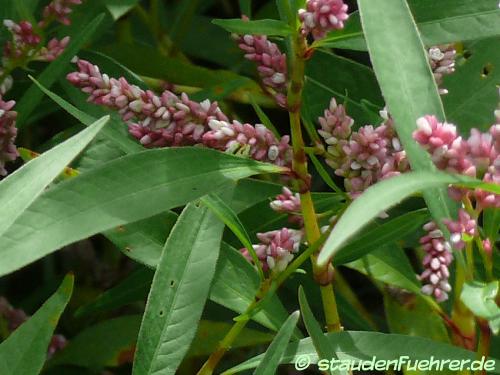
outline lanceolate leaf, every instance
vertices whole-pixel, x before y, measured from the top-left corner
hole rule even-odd
[[[114,366],[119,366],[133,355],[141,321],[141,315],[128,315],[104,321],[83,330],[79,334],[72,338],[62,352],[55,356],[53,360],[49,361],[48,366],[51,367],[67,364],[92,369]]]
[[[292,313],[280,329],[265,354],[263,359],[258,366],[253,375],[274,375],[280,363],[287,346],[294,331],[300,315],[299,311],[296,312]]]
[[[416,121],[419,117],[429,114],[437,116],[441,120],[445,119],[444,111],[432,73],[430,68],[425,50],[406,0],[383,0],[375,2],[368,0],[359,0],[360,15],[372,63],[389,110],[394,119],[397,132],[401,140],[413,170],[418,171],[433,171],[435,168],[428,154],[419,147],[412,137],[412,133],[416,128]],[[453,206],[444,187],[424,190],[424,196],[434,219],[441,225],[441,219],[452,216]],[[382,18],[387,22],[379,22]]]
[[[429,219],[429,215],[427,209],[414,211],[395,218],[375,227],[340,249],[333,259],[334,265],[341,265],[355,260],[378,248],[382,247],[393,241],[398,241],[408,235],[416,231]]]
[[[362,273],[376,281],[381,282],[419,294],[421,286],[408,259],[401,248],[394,244],[388,244],[373,251],[362,258],[345,265]]]
[[[252,265],[236,250],[228,245],[223,243],[215,277],[210,293],[210,299],[217,303],[241,314],[245,312],[247,308],[254,300],[260,285],[260,281],[257,273]],[[277,331],[287,318],[287,312],[275,294],[273,295],[257,314],[253,315],[252,319],[258,322],[262,325],[275,331]]]
[[[299,286],[299,301],[302,315],[307,331],[310,336],[319,358],[322,359],[337,359],[334,347],[327,338],[313,314],[302,286]],[[331,374],[339,374],[339,371],[327,371]]]
[[[232,33],[256,35],[279,36],[287,36],[291,34],[291,28],[285,23],[281,21],[270,19],[251,21],[247,21],[240,19],[216,19],[211,21],[216,25],[220,26]]]
[[[429,46],[462,41],[469,41],[494,37],[500,35],[500,29],[499,25],[500,13],[496,0],[478,0],[473,2],[465,0],[458,1],[450,0],[442,0],[438,2],[431,0],[411,0],[408,1],[425,45]],[[359,19],[359,13],[354,12],[347,23],[345,29],[338,32],[333,32],[324,39],[316,44],[320,46],[360,50],[367,50]]]
[[[344,213],[328,238],[320,253],[318,261],[321,264],[326,264],[329,259],[333,257],[344,243],[378,215],[414,193],[419,192],[423,190],[460,182],[465,180],[458,176],[453,176],[438,172],[411,172],[382,181],[374,185],[365,191],[359,198],[355,200]]]
[[[5,341],[0,344],[0,373],[3,375],[35,375],[39,374],[44,364],[47,357],[47,352],[53,333],[61,315],[70,299],[72,292],[74,279],[72,275],[68,275],[64,280],[59,288],[53,296],[45,302],[42,306],[31,318],[12,333]]]
[[[70,44],[58,58],[45,69],[37,79],[43,86],[50,87],[64,73],[65,67],[83,46],[95,33],[103,19],[105,15],[99,15],[89,24],[82,30],[78,30],[78,34],[73,36]],[[21,100],[17,104],[16,109],[19,113],[17,124],[19,128],[23,127],[43,97],[43,95],[34,84],[25,92]]]
[[[215,271],[219,252],[221,238],[224,225],[213,216],[208,207],[200,207],[197,201],[190,204],[185,208],[167,241],[154,277],[139,335],[137,351],[135,356],[133,374],[137,375],[158,373],[167,374],[174,374],[182,359],[187,352],[194,336],[206,301]]]
[[[66,245],[100,232],[158,214],[174,207],[178,207],[237,180],[254,174],[279,172],[280,168],[206,149],[185,147],[150,150],[123,157],[58,185],[44,194],[24,212],[1,238],[0,256],[5,260],[0,263],[0,275],[5,275],[50,253]]]
[[[26,210],[37,198],[44,190],[65,168],[92,140],[108,121],[108,117],[99,120],[87,129],[78,134],[28,163],[0,183],[0,238]]]
[[[131,139],[126,138],[118,131],[117,126],[126,126],[120,122],[119,124],[114,119],[110,119],[113,126],[104,128],[101,134],[109,140],[113,142],[125,153],[135,153],[143,150],[143,147]],[[49,90],[33,78],[30,77],[38,88],[41,90],[51,99],[67,112],[87,127],[95,121],[95,118],[75,107],[56,94]]]
[[[250,237],[245,228],[236,214],[217,194],[209,194],[201,199],[202,203],[212,210],[215,215],[237,236],[240,241],[248,250],[252,256],[255,263],[258,264],[258,259],[253,248]],[[262,270],[259,269],[259,270],[263,278]]]
[[[432,357],[436,360],[445,360],[444,367],[452,360],[462,360],[467,359],[471,361],[476,360],[476,353],[449,344],[436,342],[426,338],[374,332],[345,331],[338,333],[330,333],[325,335],[334,347],[340,360],[345,359],[370,361],[374,356],[379,360],[397,360],[403,357],[406,363],[410,360],[428,360]],[[306,338],[297,343],[290,343],[280,363],[293,363],[299,358],[307,356],[313,364],[319,360],[311,338]],[[264,355],[260,355],[226,371],[232,374],[256,367],[263,361]],[[494,362],[491,374],[500,374],[500,360],[489,358]]]

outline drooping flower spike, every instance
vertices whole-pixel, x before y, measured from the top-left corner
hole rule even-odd
[[[287,89],[288,78],[287,69],[287,62],[286,55],[280,51],[279,47],[274,43],[268,40],[267,36],[263,35],[242,35],[244,36],[235,35],[236,40],[240,49],[245,52],[245,58],[256,63],[258,72],[265,88],[273,94],[276,101],[281,107],[286,107]]]
[[[442,95],[449,93],[447,92],[449,91],[442,87],[443,81],[444,76],[452,74],[455,70],[455,64],[456,52],[455,48],[453,44],[448,44],[431,47],[427,52],[429,61],[434,77],[439,89],[439,93]]]
[[[89,95],[88,101],[116,110],[128,124],[130,134],[140,141],[145,147],[157,147],[202,145],[231,153],[247,156],[260,161],[269,162],[279,165],[289,165],[291,161],[291,153],[288,136],[278,139],[263,125],[242,124],[237,121],[230,122],[215,102],[206,100],[200,103],[192,101],[185,93],[178,97],[167,89],[160,95],[131,84],[124,78],[115,79],[101,73],[98,67],[84,60],[77,60],[79,70],[68,75],[68,80]]]
[[[448,299],[448,294],[451,290],[449,280],[450,273],[448,268],[453,259],[450,245],[444,238],[443,234],[434,222],[430,222],[423,226],[427,234],[419,240],[426,254],[423,260],[424,272],[419,276],[423,284],[422,291],[425,294],[434,296],[438,302],[442,302]]]
[[[14,143],[17,135],[16,120],[17,114],[18,113],[12,110],[15,105],[15,101],[3,101],[1,94],[0,97],[0,176],[4,176],[8,174],[5,168],[5,164],[10,161],[14,161],[18,156],[18,152]]]

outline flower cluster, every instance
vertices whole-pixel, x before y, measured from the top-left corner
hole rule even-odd
[[[455,125],[439,122],[435,116],[425,116],[417,120],[417,129],[413,135],[415,140],[429,152],[433,161],[438,168],[449,172],[462,174],[481,179],[486,182],[500,183],[500,124],[492,125],[488,133],[482,133],[476,129],[472,129],[470,137],[466,140],[459,136]],[[474,198],[479,208],[493,207],[500,208],[500,195],[477,189],[472,193],[466,190],[452,188],[449,195],[456,200],[460,200],[466,196]]]
[[[43,19],[39,22],[39,26],[43,28],[49,24],[52,20],[56,20],[64,25],[70,25],[71,21],[69,17],[73,10],[72,8],[73,6],[82,4],[82,0],[53,0],[44,8],[43,13]]]
[[[285,136],[278,140],[271,131],[261,124],[257,124],[253,126],[249,124],[243,124],[237,121],[230,122],[211,119],[209,123],[210,130],[203,135],[203,143],[209,147],[232,153],[240,154],[254,159],[260,161],[273,163],[280,166],[286,166],[290,164],[291,160],[291,150],[289,146],[289,136]]]
[[[420,279],[423,283],[422,292],[428,295],[434,296],[439,303],[448,299],[448,293],[452,290],[448,280],[450,273],[448,268],[453,259],[450,245],[444,238],[442,231],[438,229],[437,225],[432,221],[423,226],[427,234],[419,240],[426,254],[423,260],[424,272],[420,275]]]
[[[335,99],[331,99],[329,108],[325,111],[324,116],[318,119],[322,129],[318,131],[328,145],[327,152],[327,163],[335,170],[335,174],[345,178],[344,182],[346,189],[355,197],[371,185],[381,180],[408,171],[409,167],[405,152],[394,129],[392,118],[384,111],[380,112],[385,121],[378,127],[367,125],[354,132],[352,130],[353,120],[347,115],[343,106],[336,103]]]
[[[458,221],[453,221],[448,219],[443,221],[450,231],[450,241],[453,247],[458,250],[462,250],[465,246],[464,235],[470,237],[474,237],[477,233],[477,226],[476,222],[464,209],[460,209],[458,215]]]
[[[74,85],[89,95],[89,101],[117,111],[128,124],[130,134],[140,141],[145,147],[157,147],[202,145],[227,152],[248,156],[256,160],[270,162],[280,165],[289,165],[291,158],[288,136],[278,139],[263,125],[242,124],[236,121],[230,122],[217,103],[206,100],[200,103],[192,101],[185,93],[179,97],[166,89],[160,96],[149,90],[143,90],[137,86],[131,84],[124,78],[115,79],[101,73],[98,67],[84,60],[77,60],[78,71],[68,74],[67,79]]]
[[[237,35],[235,37],[240,49],[244,51],[246,59],[256,62],[258,71],[265,89],[269,91],[274,95],[275,99],[280,106],[286,107],[287,99],[287,59],[285,54],[281,52],[278,46],[267,39],[266,35],[245,35],[241,36]]]
[[[303,225],[303,220],[301,214],[301,202],[299,193],[293,193],[288,187],[283,187],[282,193],[277,196],[270,204],[271,209],[278,213],[284,213],[288,214],[289,221],[292,223],[295,223],[302,227]]]
[[[16,23],[13,21],[8,19],[3,22],[5,27],[9,30],[12,35],[12,40],[6,43],[4,49],[4,59],[7,60],[11,59],[14,60],[18,60],[22,58],[26,58],[33,57],[36,52],[36,49],[42,38],[35,32],[31,23],[27,21],[23,21]]]
[[[439,93],[443,95],[449,92],[446,89],[442,88],[443,78],[446,75],[452,74],[455,70],[455,64],[456,52],[455,48],[453,44],[448,44],[431,47],[427,52],[430,65],[436,82],[439,88]]]
[[[0,94],[4,94],[12,85],[12,79],[9,74],[16,68],[25,67],[29,62],[36,60],[49,62],[54,60],[62,53],[69,43],[70,38],[66,36],[61,39],[53,38],[45,45],[42,44],[44,31],[53,21],[58,21],[66,25],[70,24],[69,14],[73,11],[71,7],[82,3],[82,0],[53,0],[44,9],[42,19],[35,27],[30,21],[22,20],[17,23],[9,19],[3,20],[3,25],[8,29],[11,34],[11,40],[7,41],[3,49],[2,67],[0,67]]]
[[[293,259],[294,258],[294,254],[298,252],[303,236],[303,231],[285,228],[264,233],[258,233],[257,236],[260,241],[259,245],[254,245],[253,247],[262,265],[263,271],[270,271],[274,273],[282,272]],[[249,253],[248,250],[243,248],[241,251],[244,256],[251,262],[252,258]]]
[[[6,162],[15,160],[18,156],[18,152],[14,143],[17,133],[16,122],[17,112],[12,110],[15,104],[15,101],[3,101],[1,94],[0,96],[0,176],[5,176],[7,173],[5,166]]]
[[[348,6],[341,0],[306,0],[306,9],[299,9],[299,16],[303,24],[302,29],[304,34],[308,34],[311,33],[315,39],[322,39],[329,31],[341,29],[344,27],[344,23],[348,18]]]
[[[6,298],[0,296],[0,319],[4,319],[6,320],[8,332],[11,333],[29,319],[29,316],[21,309],[16,309],[10,305]],[[67,341],[64,336],[59,334],[55,334],[52,338],[48,348],[47,354],[50,359],[56,352],[57,352],[63,349],[67,345]]]

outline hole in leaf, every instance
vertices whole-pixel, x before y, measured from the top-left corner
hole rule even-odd
[[[466,49],[463,53],[463,58],[467,60],[468,59],[472,56],[472,55],[471,51],[467,50]]]
[[[171,280],[170,283],[170,287],[173,287],[175,284],[175,280]]]
[[[486,78],[490,75],[493,70],[494,66],[490,63],[488,63],[482,68],[481,75],[482,78]]]
[[[160,310],[159,315],[161,318],[164,314],[164,311],[162,310]]]

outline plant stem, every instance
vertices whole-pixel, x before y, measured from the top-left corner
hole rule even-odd
[[[198,372],[197,375],[211,375],[219,362],[226,352],[230,349],[232,344],[237,337],[245,327],[249,320],[249,318],[245,318],[235,322],[235,323],[230,330],[219,344],[217,348],[210,356],[203,366]],[[252,304],[247,311],[254,307]]]
[[[462,302],[460,298],[463,285],[467,277],[465,268],[457,265],[456,270],[455,289],[454,287],[455,295],[454,304],[452,312],[452,320],[463,335],[463,337],[457,337],[456,333],[453,336],[457,345],[461,345],[467,349],[474,349],[475,329],[475,322],[473,314],[470,311]],[[464,337],[470,338],[464,341]]]
[[[477,359],[480,360],[483,356],[488,357],[490,349],[491,339],[491,331],[488,325],[487,321],[478,318],[478,325],[480,330],[480,334],[477,352]],[[474,373],[476,375],[486,375],[486,370],[479,370]]]
[[[300,110],[304,84],[305,66],[305,58],[307,50],[307,45],[303,36],[297,31],[292,41],[291,71],[290,84],[287,101],[289,112],[292,139],[293,157],[292,169],[298,180],[299,189],[301,201],[301,207],[304,223],[307,241],[311,244],[316,242],[321,236],[316,214],[310,191],[310,176],[308,172],[307,161],[304,142],[302,132]],[[314,277],[320,284],[324,312],[328,331],[341,331],[341,326],[335,296],[331,283],[331,279],[333,274],[331,265],[320,268],[316,265],[317,253],[311,255]]]

